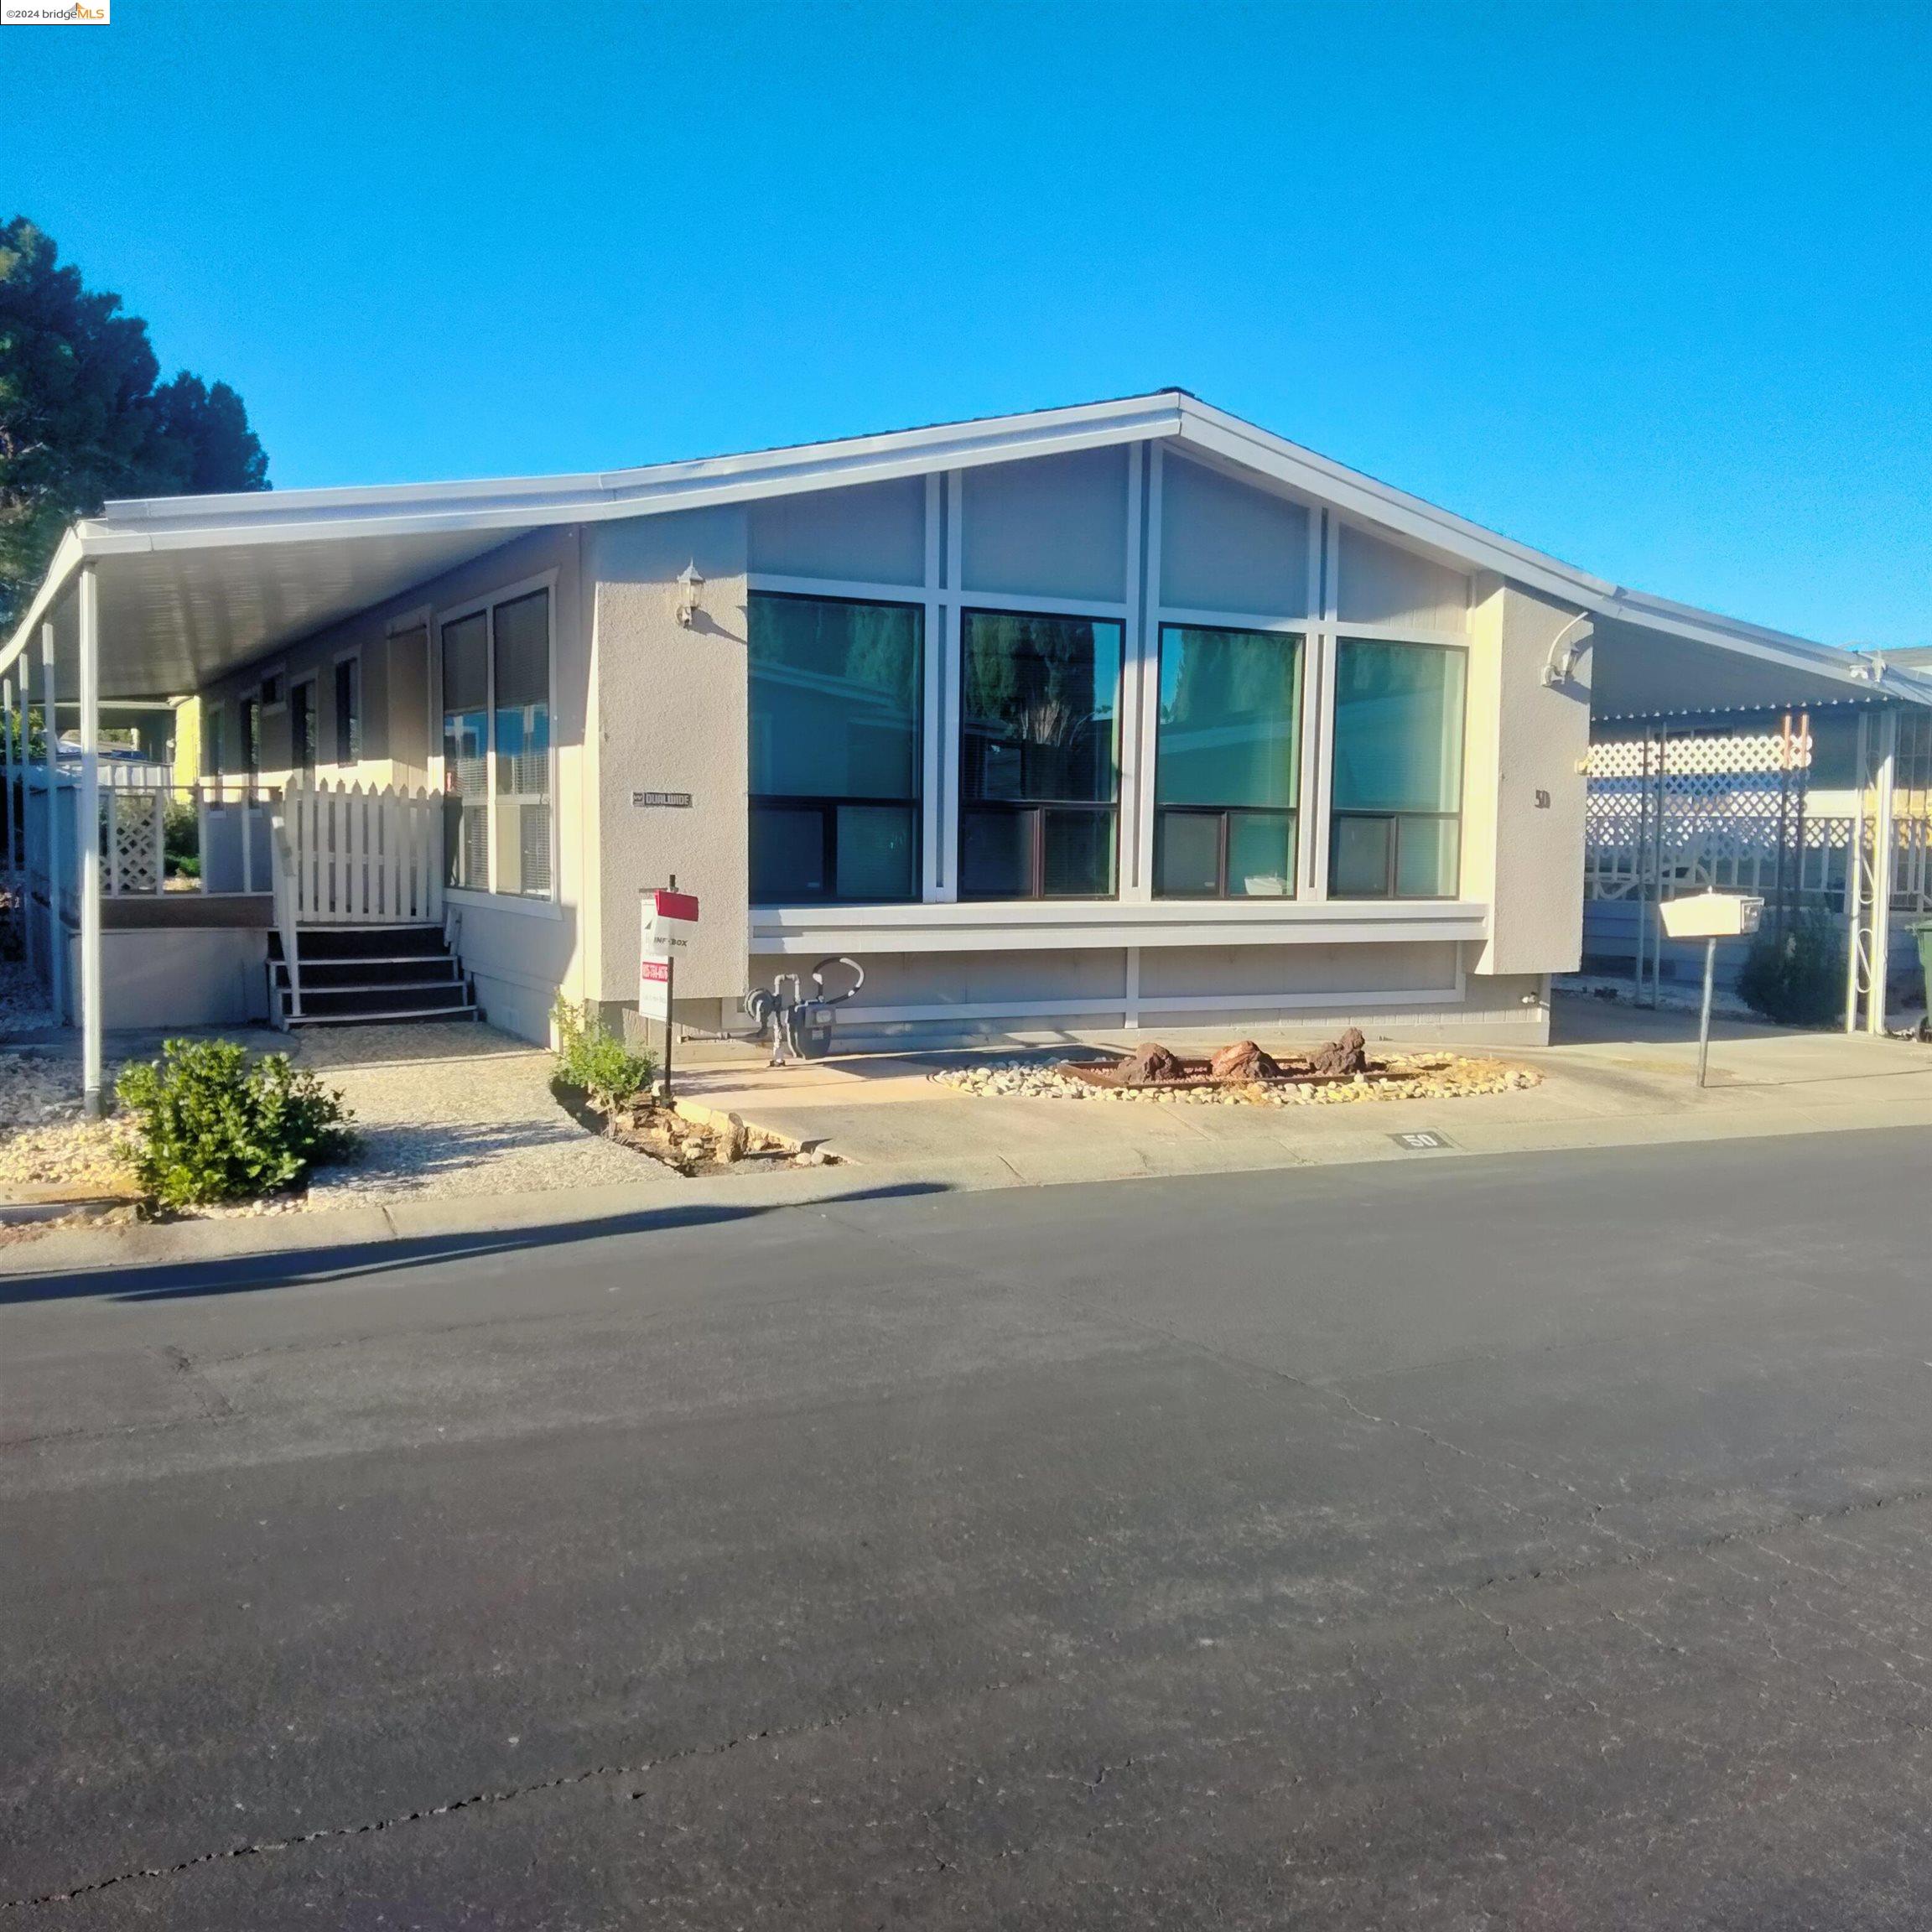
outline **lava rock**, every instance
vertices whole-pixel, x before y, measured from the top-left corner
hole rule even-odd
[[[1209,1077],[1216,1081],[1235,1084],[1252,1084],[1280,1078],[1282,1072],[1278,1063],[1254,1041],[1245,1040],[1227,1045],[1215,1052],[1209,1063]]]
[[[1368,1065],[1364,1035],[1357,1028],[1347,1029],[1337,1040],[1318,1048],[1311,1058],[1310,1072],[1323,1076],[1352,1076],[1366,1072]]]
[[[1118,1069],[1120,1083],[1131,1088],[1178,1081],[1186,1077],[1182,1060],[1163,1045],[1150,1041],[1140,1046],[1122,1060]]]

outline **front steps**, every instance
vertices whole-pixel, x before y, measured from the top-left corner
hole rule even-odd
[[[297,929],[295,970],[300,982],[301,1013],[293,1011],[290,963],[284,955],[279,932],[271,932],[269,968],[273,1016],[277,1025],[289,1028],[449,1020],[480,1021],[483,1015],[475,1002],[474,987],[449,952],[440,927],[413,924],[349,927],[303,927]]]

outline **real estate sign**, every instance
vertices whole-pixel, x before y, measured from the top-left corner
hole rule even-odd
[[[641,1017],[669,1024],[673,960],[688,945],[699,921],[699,901],[694,896],[663,888],[645,892],[641,899],[641,929],[638,1012]]]

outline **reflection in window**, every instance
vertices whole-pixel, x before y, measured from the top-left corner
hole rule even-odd
[[[1114,893],[1119,766],[1118,708],[1124,629],[1118,622],[1021,614],[963,613],[959,888],[965,897],[1111,896]]]
[[[493,701],[495,781],[493,890],[499,893],[543,898],[551,892],[551,845],[548,592],[541,590],[493,608]]]
[[[488,890],[488,615],[480,611],[441,626],[442,751],[445,799],[445,877],[449,886],[481,891]]]
[[[924,613],[921,607],[753,593],[749,600],[750,891],[754,904],[781,904],[808,900],[882,902],[916,900],[920,893],[921,792],[921,704]]]
[[[289,687],[288,706],[292,768],[305,780],[314,779],[318,756],[318,736],[314,680],[306,679]]]
[[[440,628],[446,882],[453,887],[546,899],[553,891],[550,704],[550,596],[541,589],[444,623]]]
[[[1337,646],[1329,891],[1337,897],[1454,897],[1459,890],[1460,813],[1466,668],[1465,653],[1458,648],[1343,638]]]
[[[341,660],[335,666],[334,712],[336,764],[343,766],[358,763],[361,755],[361,660],[352,657]]]
[[[1286,896],[1295,891],[1301,639],[1286,634],[1167,626],[1162,629],[1156,785],[1155,891],[1159,896]]]

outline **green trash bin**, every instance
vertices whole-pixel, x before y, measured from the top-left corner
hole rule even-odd
[[[1932,918],[1909,922],[1905,928],[1916,940],[1926,1005],[1926,1018],[1921,1022],[1919,1031],[1921,1039],[1932,1039]]]

